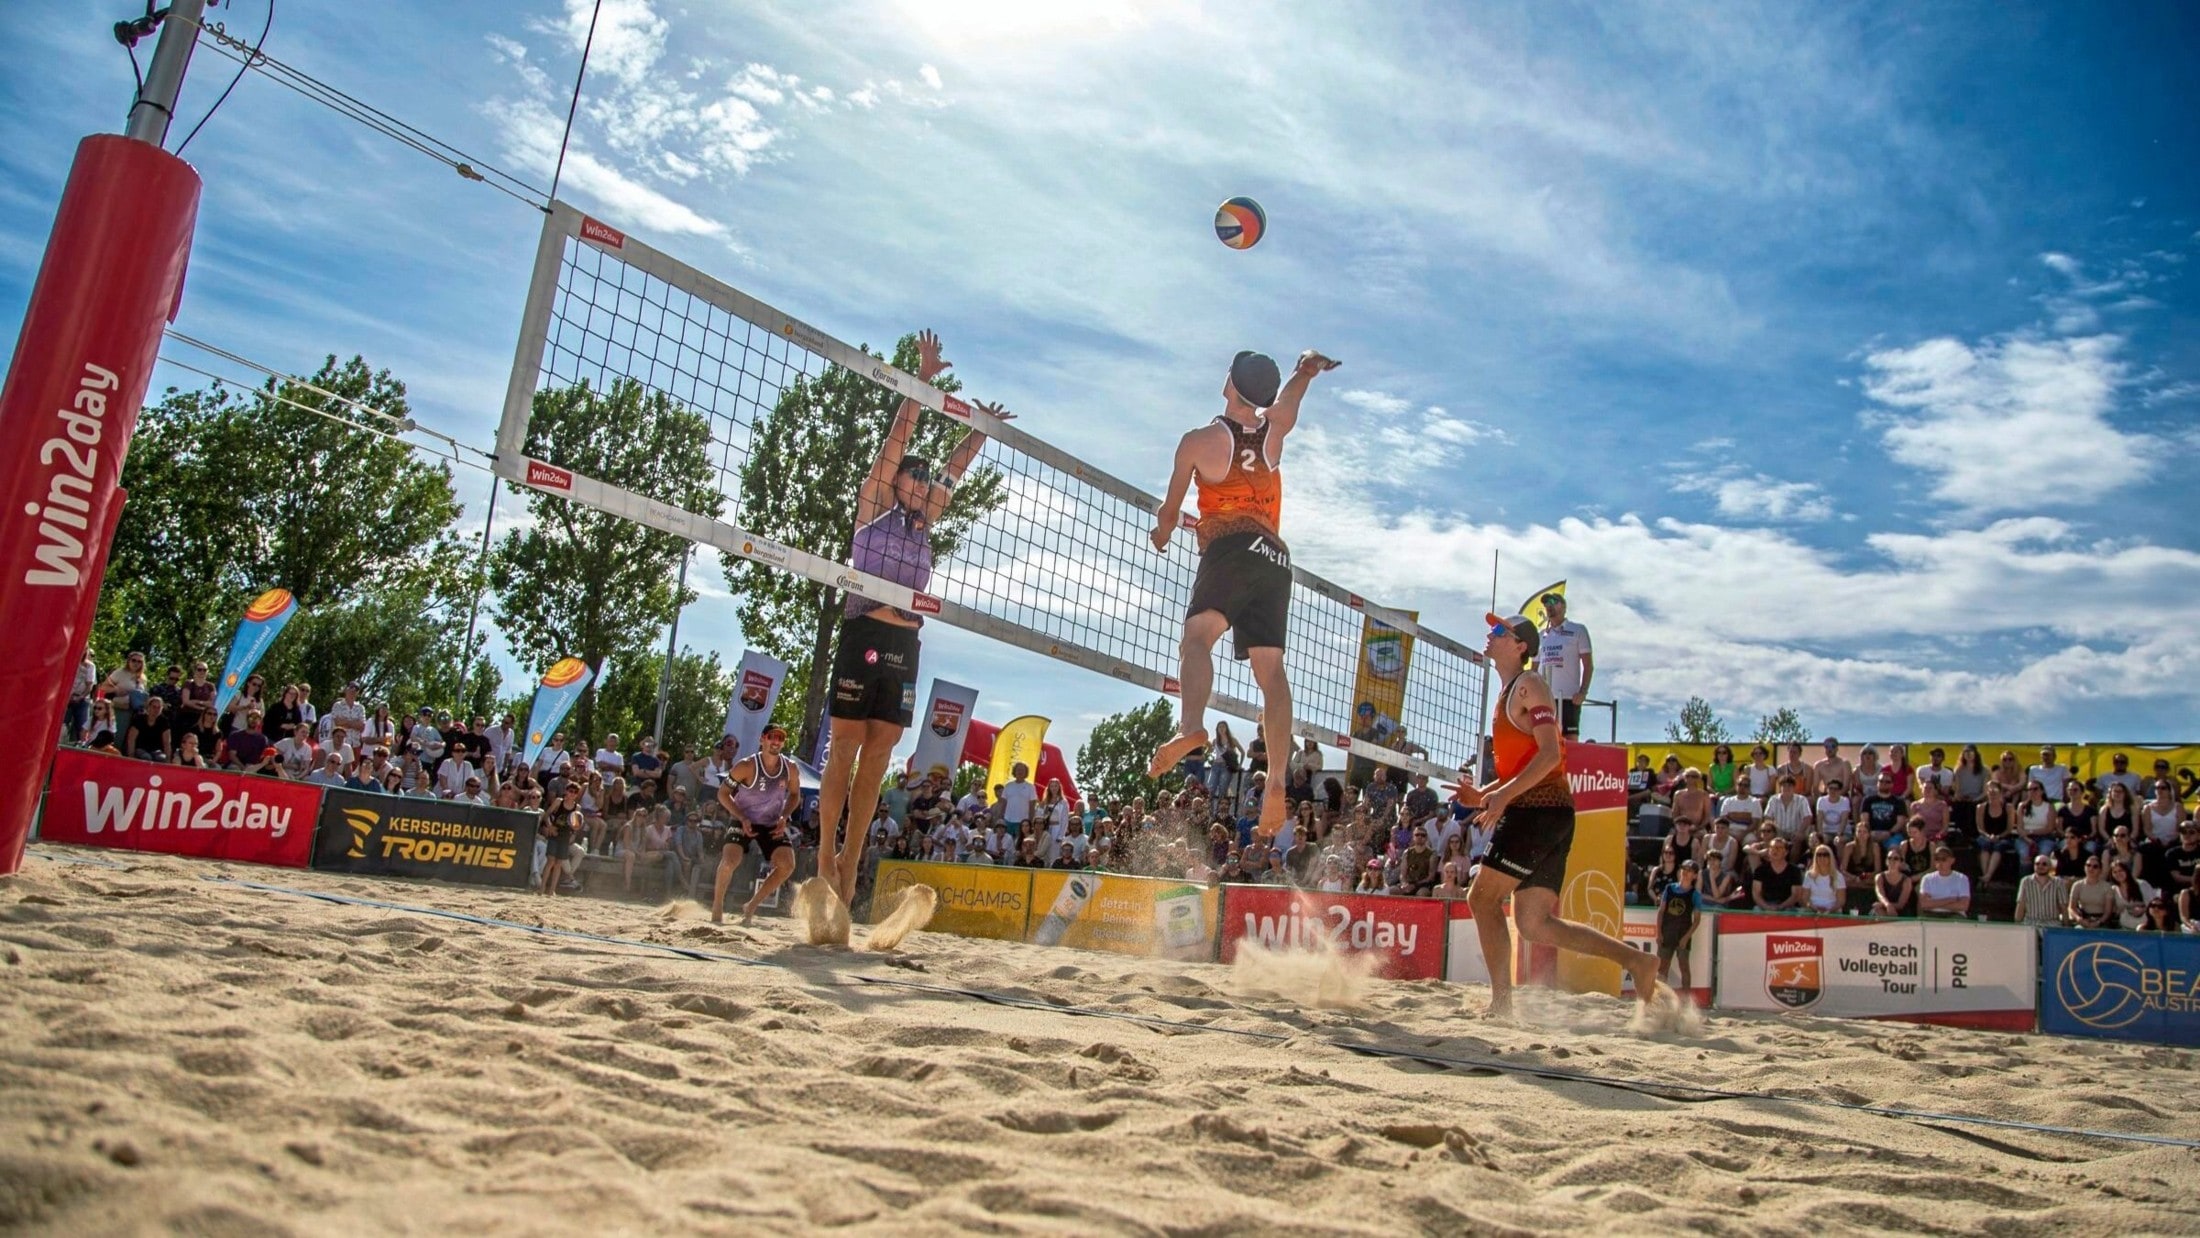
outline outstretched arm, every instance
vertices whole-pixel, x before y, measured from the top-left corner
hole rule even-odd
[[[1340,363],[1313,350],[1308,350],[1301,355],[1290,379],[1285,383],[1275,403],[1267,411],[1265,421],[1269,428],[1268,443],[1270,454],[1280,456],[1282,439],[1296,424],[1303,398],[1315,376],[1336,368]]]
[[[922,411],[922,405],[905,397],[899,406],[871,470],[862,484],[859,495],[858,523],[862,525],[892,504],[892,484],[907,451]],[[953,363],[942,358],[939,338],[928,329],[918,335],[919,358],[918,377],[927,382],[951,367]]]
[[[973,428],[953,449],[943,467],[941,476],[932,484],[926,515],[928,520],[937,520],[951,503],[954,489],[978,455],[988,438],[982,429]],[[988,404],[981,402],[974,407],[1001,421],[1013,420],[1015,415],[997,403]]]

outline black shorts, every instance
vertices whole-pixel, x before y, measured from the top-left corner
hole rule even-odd
[[[1655,955],[1661,962],[1672,959],[1680,953],[1680,943],[1677,939],[1669,940],[1661,936],[1657,943]]]
[[[886,721],[905,728],[913,722],[919,655],[919,631],[865,616],[844,619],[832,672],[833,682],[828,715],[834,719]]]
[[[1485,862],[1517,880],[1522,888],[1543,888],[1556,894],[1562,892],[1575,828],[1575,809],[1571,806],[1536,805],[1528,806],[1514,805],[1506,807],[1503,817],[1492,836]]]
[[[1292,580],[1288,550],[1276,535],[1255,530],[1219,536],[1202,552],[1186,618],[1207,611],[1221,612],[1232,630],[1235,659],[1245,660],[1253,648],[1285,648]]]
[[[1561,732],[1564,736],[1578,738],[1581,712],[1581,705],[1569,698],[1559,700],[1560,712]]]
[[[759,827],[736,823],[728,828],[723,841],[724,846],[755,847],[766,859],[777,849],[793,846],[786,833],[786,826],[784,821],[767,826]]]

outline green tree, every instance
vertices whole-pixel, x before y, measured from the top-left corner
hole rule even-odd
[[[1683,743],[1728,743],[1733,737],[1727,727],[1713,710],[1709,703],[1699,696],[1691,696],[1682,708],[1677,721],[1667,723],[1665,730],[1669,741]]]
[[[1812,730],[1801,720],[1794,708],[1783,706],[1770,715],[1761,716],[1752,734],[1753,742],[1774,746],[1787,743],[1809,743],[1813,738]]]
[[[481,650],[463,650],[463,624],[453,620],[480,590],[479,570],[454,524],[462,514],[447,467],[423,460],[402,442],[343,422],[373,421],[358,405],[401,419],[409,414],[403,383],[355,357],[341,363],[332,356],[307,381],[280,380],[246,396],[225,388],[171,392],[144,415],[125,468],[124,487],[131,492],[115,541],[94,646],[111,657],[123,647],[145,649],[157,662],[206,658],[218,670],[240,612],[257,593],[277,585],[294,593],[300,610],[262,664],[271,682],[309,681],[323,700],[344,682],[357,679],[370,696],[450,700],[457,670]]]
[[[678,759],[684,747],[692,745],[699,755],[709,752],[723,732],[727,710],[735,689],[734,679],[715,651],[700,656],[690,647],[675,654],[667,699],[664,733],[659,736],[659,748],[668,761]],[[596,718],[599,729],[591,738],[600,738],[601,731],[616,731],[629,751],[636,747],[643,736],[654,733],[656,699],[665,660],[661,651],[615,660],[599,689]]]
[[[797,549],[844,563],[850,555],[859,487],[876,457],[901,397],[864,376],[833,365],[817,378],[800,378],[788,386],[755,431],[752,452],[741,470],[740,526]],[[781,699],[804,754],[812,751],[824,711],[831,654],[842,616],[843,594],[783,570],[727,555],[723,561],[729,585],[738,599],[741,626],[754,646],[787,662],[791,670]],[[931,531],[936,562],[953,555],[970,524],[1005,501],[1004,479],[998,468],[980,465],[964,477],[949,508]],[[922,417],[908,450],[939,462],[967,431],[945,417]],[[916,336],[910,333],[898,341],[891,362],[907,373],[918,371]],[[934,384],[949,393],[960,388],[953,376],[941,376]]]
[[[1107,804],[1145,795],[1150,804],[1164,787],[1172,789],[1181,781],[1181,775],[1171,773],[1158,782],[1146,777],[1146,767],[1155,749],[1174,735],[1174,712],[1170,701],[1165,697],[1126,712],[1109,715],[1094,726],[1086,743],[1079,750],[1075,761],[1080,787],[1090,804]]]
[[[597,667],[609,656],[615,671],[646,656],[658,635],[695,593],[676,587],[675,569],[688,544],[684,540],[564,498],[530,490],[525,493],[531,522],[499,540],[490,558],[489,582],[496,594],[495,615],[522,664],[537,674],[561,656],[576,656]],[[524,450],[530,455],[686,511],[716,517],[724,504],[714,482],[709,420],[663,393],[623,377],[601,392],[584,383],[536,394]],[[568,729],[598,735],[594,706],[602,685],[594,682],[575,704]]]

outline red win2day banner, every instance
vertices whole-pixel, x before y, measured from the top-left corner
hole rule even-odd
[[[1368,954],[1377,957],[1376,974],[1392,979],[1441,979],[1445,949],[1445,904],[1440,900],[1307,892],[1270,886],[1224,886],[1221,920],[1221,962],[1234,962],[1240,941],[1253,941],[1271,950],[1312,949],[1325,944],[1343,953]]]
[[[39,832],[44,841],[303,868],[309,864],[321,797],[319,786],[269,778],[180,768],[69,749],[58,752]]]

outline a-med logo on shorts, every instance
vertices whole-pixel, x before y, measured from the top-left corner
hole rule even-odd
[[[880,660],[880,654],[875,648],[865,650],[864,655],[864,660],[867,665],[876,665]]]
[[[936,700],[930,725],[934,734],[944,739],[952,739],[960,729],[966,708],[962,702],[949,700]]]
[[[1807,1007],[1819,1000],[1822,990],[1823,943],[1816,937],[1769,935],[1765,942],[1766,959],[1765,982],[1768,995],[1779,1004],[1795,1010]]]
[[[742,672],[742,680],[738,696],[741,706],[752,713],[760,713],[766,708],[772,688],[772,677],[750,670]]]

